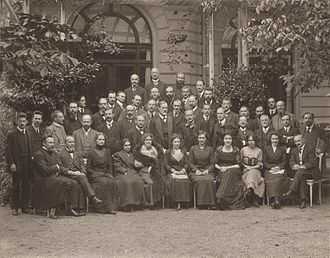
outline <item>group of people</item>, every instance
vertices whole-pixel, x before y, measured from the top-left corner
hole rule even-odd
[[[231,110],[232,106],[230,98],[225,98],[218,104],[214,98],[212,89],[206,87],[202,80],[198,80],[194,87],[185,85],[185,75],[178,72],[175,86],[168,86],[160,80],[158,68],[153,68],[151,72],[151,83],[142,88],[139,84],[139,76],[133,73],[130,78],[130,87],[123,91],[116,92],[110,91],[107,97],[101,97],[98,101],[98,111],[93,115],[87,105],[86,97],[82,96],[77,102],[70,102],[66,111],[55,110],[52,114],[52,123],[43,128],[43,114],[38,111],[33,112],[30,124],[25,113],[18,113],[15,131],[9,132],[6,153],[8,168],[13,178],[12,207],[14,216],[28,211],[29,207],[47,210],[51,218],[56,218],[56,208],[64,204],[68,214],[75,216],[85,215],[81,208],[88,203],[97,212],[115,214],[117,210],[129,211],[146,207],[159,207],[164,199],[169,207],[189,207],[193,199],[199,209],[242,209],[252,206],[258,207],[265,195],[269,199],[271,208],[280,209],[284,199],[295,196],[300,202],[300,208],[306,208],[306,179],[317,178],[320,174],[317,163],[318,154],[325,152],[327,144],[323,130],[314,123],[314,115],[307,111],[299,122],[294,115],[286,111],[285,101],[269,98],[265,108],[262,104],[256,107],[253,118],[248,106],[241,106],[238,114]]]

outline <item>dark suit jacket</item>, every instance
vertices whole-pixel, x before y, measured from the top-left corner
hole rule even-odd
[[[69,152],[65,149],[63,149],[59,154],[59,159],[62,173],[65,175],[67,175],[69,170],[72,171],[78,171],[86,174],[86,168],[85,168],[83,159],[82,155],[77,152],[74,152],[73,155],[73,159],[71,156]]]
[[[122,120],[118,121],[118,128],[120,139],[122,140],[127,137],[128,137],[128,132],[130,129],[135,127],[134,121],[134,117],[131,122],[128,121],[126,117],[125,116]]]
[[[148,98],[146,90],[140,86],[137,86],[135,91],[132,90],[132,87],[125,89],[126,99],[127,105],[133,104],[132,103],[132,99],[134,95],[140,95],[142,99],[142,103],[144,103],[146,102]]]
[[[291,126],[288,132],[286,132],[284,128],[281,128],[278,132],[280,139],[280,144],[287,147],[293,148],[295,146],[294,143],[294,136],[299,134],[299,130],[298,129]]]
[[[97,131],[101,131],[101,127],[102,129],[106,124],[105,120],[99,112],[95,113],[92,117],[92,128]]]
[[[223,145],[223,139],[225,134],[228,133],[232,135],[235,135],[236,133],[236,129],[226,118],[225,125],[223,126],[221,126],[219,122],[216,121],[214,126],[213,135],[212,145],[214,149],[215,149],[220,146]]]
[[[187,127],[186,128],[185,124],[182,124],[180,130],[179,128],[179,133],[180,133],[183,139],[184,144],[184,148],[187,150],[191,150],[189,149],[194,145],[198,144],[198,136],[199,126],[197,122],[195,120],[195,124],[193,128]]]
[[[82,126],[80,121],[79,118],[76,120],[69,117],[66,117],[64,121],[64,127],[67,135],[72,135],[73,132],[78,129]]]
[[[39,132],[38,134],[32,126],[33,125],[30,125],[26,128],[29,133],[31,141],[31,153],[32,155],[41,148],[42,144],[42,139],[44,134],[44,130],[46,130],[42,127],[39,128]]]
[[[26,143],[20,140],[22,138],[19,136],[23,134],[16,128],[14,130],[8,133],[7,137],[6,156],[6,160],[9,167],[11,164],[15,164],[17,168],[18,171],[24,163],[22,163],[23,153],[23,148],[26,149],[24,158],[28,158],[30,161],[31,157],[31,140],[29,131],[26,130],[26,141],[27,145],[24,144]],[[22,166],[22,169],[30,169],[28,168],[23,168]]]
[[[273,131],[274,133],[274,129],[270,127],[267,133],[265,134],[263,131],[262,127],[258,128],[255,133],[256,143],[259,148],[261,148],[261,150],[264,150],[266,146],[268,146],[270,143],[270,136]]]
[[[148,100],[150,97],[150,93],[151,89],[155,87],[159,89],[160,94],[161,98],[164,98],[165,95],[166,85],[164,82],[160,81],[159,82],[157,86],[154,85],[152,81],[150,82],[152,83],[150,83],[145,86],[145,91],[146,89]]]
[[[266,146],[264,151],[263,152],[263,159],[264,167],[266,170],[270,170],[272,168],[277,166],[281,168],[279,169],[284,169],[286,166],[286,151],[285,147],[281,146],[277,146],[276,151],[275,153],[271,145],[268,146]]]
[[[226,115],[226,121],[230,124],[235,128],[238,128],[238,114],[232,111],[231,110],[228,114],[224,114]]]
[[[99,128],[100,132],[101,132],[105,135],[106,141],[106,147],[111,150],[111,152],[112,154],[122,149],[119,129],[118,124],[117,122],[113,121],[112,126],[113,127],[109,128],[105,125]]]
[[[301,128],[301,132],[305,140],[305,144],[308,146],[313,146],[311,147],[315,150],[317,148],[321,150],[321,152],[325,152],[326,148],[327,148],[326,144],[326,140],[324,130],[315,124],[312,128],[312,130],[310,133],[306,131],[306,128],[304,127]]]
[[[87,157],[89,152],[96,147],[96,140],[98,133],[97,131],[91,128],[89,131],[87,137],[83,128],[81,128],[73,132],[73,136],[75,140],[75,145],[76,151],[82,154],[84,156],[82,157]]]
[[[212,145],[211,142],[213,138],[214,129],[215,121],[215,120],[211,115],[210,118],[206,121],[203,116],[202,115],[198,121],[199,129],[205,131],[208,135],[209,144]]]
[[[181,129],[184,125],[185,121],[184,114],[182,112],[176,117],[175,117],[172,112],[173,122],[173,132],[176,133],[181,133]]]
[[[240,150],[243,146],[244,148],[247,144],[247,137],[253,133],[251,130],[246,129],[245,133],[243,133],[243,132],[239,127],[236,131],[236,134],[233,140],[234,141],[234,145],[238,147]]]
[[[165,142],[164,135],[164,128],[163,128],[161,119],[158,114],[150,121],[150,123],[149,128],[151,133],[153,134],[155,142],[165,148],[165,147],[170,146],[171,135],[173,134],[173,117],[170,115],[167,116],[167,121],[166,121],[168,136],[168,142]]]
[[[320,176],[319,175],[317,167],[317,160],[314,149],[310,147],[305,144],[302,157],[303,165],[307,166],[306,167],[306,172],[307,172],[311,173],[314,177]],[[298,148],[294,148],[291,153],[290,158],[290,164],[289,162],[291,169],[295,164],[299,164],[299,152]]]
[[[142,144],[142,136],[141,134],[135,126],[128,130],[127,135],[131,142],[132,146],[132,148],[134,148]],[[150,132],[146,129],[145,128],[144,133]]]

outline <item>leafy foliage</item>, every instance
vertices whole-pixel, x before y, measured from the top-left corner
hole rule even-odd
[[[283,78],[289,87],[294,87],[307,93],[312,88],[319,87],[322,82],[330,79],[330,0],[258,0],[256,8],[256,18],[251,19],[248,27],[243,30],[246,39],[250,50],[259,49],[264,55],[275,56],[294,49],[298,56],[296,73],[292,74],[285,74]]]
[[[267,87],[265,83],[265,67],[261,66],[244,67],[244,66],[238,68],[231,64],[226,68],[224,68],[214,86],[214,92],[216,101],[220,104],[224,97],[231,97],[233,104],[233,110],[238,111],[239,107],[243,105],[249,106],[250,110],[254,110],[256,106],[262,104],[266,96]]]
[[[119,51],[115,45],[107,38],[103,35],[95,35],[93,38],[86,35],[78,36],[70,26],[60,24],[56,21],[50,21],[39,16],[34,16],[26,14],[19,14],[19,24],[11,24],[10,26],[1,28],[0,52],[4,67],[4,73],[2,78],[6,83],[1,85],[1,91],[0,100],[17,110],[22,110],[29,111],[37,108],[46,111],[52,110],[56,108],[61,108],[65,101],[82,87],[89,87],[102,67],[94,60],[94,53],[99,51],[113,54]]]

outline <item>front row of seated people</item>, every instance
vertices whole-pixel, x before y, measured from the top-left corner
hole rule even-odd
[[[207,134],[203,131],[199,131],[197,140],[198,144],[191,147],[188,153],[183,147],[183,142],[179,134],[175,134],[171,137],[169,149],[164,152],[153,140],[153,135],[149,133],[143,135],[141,144],[133,150],[130,140],[126,137],[122,142],[122,150],[113,154],[105,146],[105,136],[101,133],[97,134],[95,148],[88,153],[87,162],[76,150],[73,136],[67,136],[65,148],[59,154],[54,151],[54,136],[45,136],[41,150],[35,154],[34,159],[36,176],[34,186],[37,190],[33,204],[35,208],[51,209],[51,217],[55,217],[54,208],[65,202],[70,208],[73,216],[77,212],[71,207],[77,199],[77,187],[82,189],[84,196],[89,198],[92,202],[96,212],[114,214],[117,209],[128,211],[155,204],[159,204],[164,196],[172,203],[190,204],[194,194],[198,208],[242,209],[252,206],[258,207],[265,194],[269,198],[271,207],[275,209],[280,209],[282,199],[295,194],[299,199],[301,208],[306,208],[306,179],[315,178],[317,171],[315,152],[305,144],[301,134],[294,137],[295,148],[289,158],[285,148],[279,145],[279,135],[274,131],[270,136],[271,144],[266,147],[264,152],[257,146],[253,133],[247,137],[247,145],[240,150],[233,145],[233,137],[229,134],[224,134],[223,145],[214,150],[207,143]],[[288,162],[290,168],[296,172],[292,181],[288,176]]]

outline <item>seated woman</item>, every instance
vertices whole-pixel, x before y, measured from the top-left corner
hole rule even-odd
[[[96,211],[100,213],[116,214],[115,210],[118,204],[118,187],[116,181],[113,176],[111,151],[105,148],[105,137],[103,133],[99,133],[96,138],[96,148],[91,151],[88,156],[87,163],[87,174],[89,181],[94,189],[95,193],[103,202],[95,207]]]
[[[244,190],[244,185],[242,181],[242,173],[241,169],[239,165],[240,161],[240,156],[239,149],[232,145],[233,140],[231,134],[225,134],[223,139],[224,145],[219,147],[216,151],[215,156],[215,168],[220,184],[217,190],[216,195],[218,207],[221,209],[245,209]]]
[[[192,146],[189,153],[189,157],[190,171],[189,175],[193,183],[197,197],[197,206],[200,208],[207,208],[214,207],[216,203],[215,200],[215,189],[213,169],[213,156],[214,158],[213,150],[210,146],[206,146],[207,139],[205,131],[199,131],[198,136],[198,145]]]
[[[249,135],[247,139],[248,141],[248,145],[242,148],[240,153],[241,159],[241,164],[243,168],[243,174],[242,179],[245,185],[246,189],[246,199],[249,204],[254,206],[259,207],[259,201],[264,195],[264,191],[265,187],[264,185],[264,181],[261,174],[262,164],[262,150],[256,146],[255,139],[253,135]]]
[[[191,182],[187,175],[188,169],[188,158],[185,150],[182,150],[181,146],[182,140],[178,134],[175,134],[172,136],[170,149],[166,151],[164,159],[164,165],[169,181],[169,192],[170,198],[172,202],[178,203],[178,208],[180,208],[181,203],[189,203],[191,200]]]
[[[142,137],[142,144],[135,149],[134,156],[135,159],[134,164],[136,168],[138,168],[139,173],[143,180],[145,184],[152,186],[152,196],[147,188],[145,194],[148,201],[148,205],[160,204],[164,190],[164,181],[162,177],[161,168],[161,162],[163,159],[163,153],[161,148],[153,143],[153,135],[149,133],[145,133]]]
[[[118,181],[119,195],[119,207],[127,211],[131,211],[134,207],[138,207],[144,205],[144,182],[134,166],[134,157],[131,150],[131,143],[128,138],[122,140],[123,145],[122,150],[118,152],[113,155],[114,167],[115,174]]]
[[[270,136],[271,145],[267,146],[264,151],[263,158],[265,171],[265,179],[267,195],[270,201],[270,204],[273,209],[281,209],[280,197],[289,189],[289,179],[287,175],[285,170],[286,162],[286,148],[283,146],[279,146],[279,135],[273,131]]]

